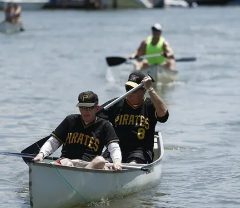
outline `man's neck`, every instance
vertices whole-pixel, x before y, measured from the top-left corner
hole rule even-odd
[[[83,120],[86,125],[88,125],[88,124],[93,122],[97,120],[97,116],[96,118],[91,121],[92,122],[87,122]]]
[[[160,36],[153,36],[152,39],[152,43],[153,45],[157,44],[160,38]]]
[[[133,106],[139,106],[144,100],[143,98],[142,100],[134,102],[132,102],[128,100],[129,103]]]

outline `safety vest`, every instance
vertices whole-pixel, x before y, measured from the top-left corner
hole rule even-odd
[[[163,44],[165,39],[162,37],[161,36],[157,44],[156,45],[152,45],[152,36],[149,36],[147,39],[146,51],[146,55],[157,54],[163,54]],[[160,57],[156,57],[146,58],[149,64],[151,65],[162,64],[166,62],[166,58],[163,56],[158,56]]]

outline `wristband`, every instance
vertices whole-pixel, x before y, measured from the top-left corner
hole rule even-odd
[[[148,92],[150,92],[154,90],[153,86],[152,88],[151,86],[148,90]]]

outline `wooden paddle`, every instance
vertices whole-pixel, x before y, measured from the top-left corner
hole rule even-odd
[[[36,156],[39,152],[39,151],[43,145],[51,136],[50,135],[38,141],[21,151],[21,154],[29,155],[33,156],[34,155]],[[140,84],[134,88],[130,90],[123,95],[118,98],[97,112],[97,115],[103,111],[108,109],[110,107],[124,98],[130,94],[137,90],[143,86],[143,83]],[[25,163],[32,161],[32,158],[30,157],[22,157]],[[152,81],[153,82],[154,82],[153,78]],[[149,76],[152,78],[150,75]],[[19,152],[18,154],[20,154]]]
[[[129,60],[131,60],[131,58],[118,57],[114,57],[115,56],[111,57],[106,57],[106,61],[109,66],[116,66],[124,63],[128,61]],[[195,58],[197,57],[187,57],[183,58],[175,59],[176,62],[190,62],[198,60]],[[161,54],[151,54],[153,55],[148,55],[138,56],[132,59],[140,59],[138,58],[142,59],[151,57],[155,57],[162,56]]]

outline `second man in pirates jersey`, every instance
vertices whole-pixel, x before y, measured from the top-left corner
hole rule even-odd
[[[128,163],[132,162],[145,164],[153,162],[153,153],[154,141],[155,127],[158,121],[159,122],[163,123],[167,121],[169,115],[168,110],[164,102],[152,87],[152,81],[150,77],[143,74],[139,72],[134,72],[129,75],[129,78],[125,85],[126,91],[128,91],[137,86],[142,82],[144,86],[126,97],[126,98],[115,104],[98,115],[107,119],[111,122],[120,141],[120,146],[122,153],[122,162]],[[108,151],[105,151],[103,155],[107,160],[111,161]],[[144,94],[148,92],[151,98],[146,98]],[[114,100],[114,99],[104,104],[103,107]]]

